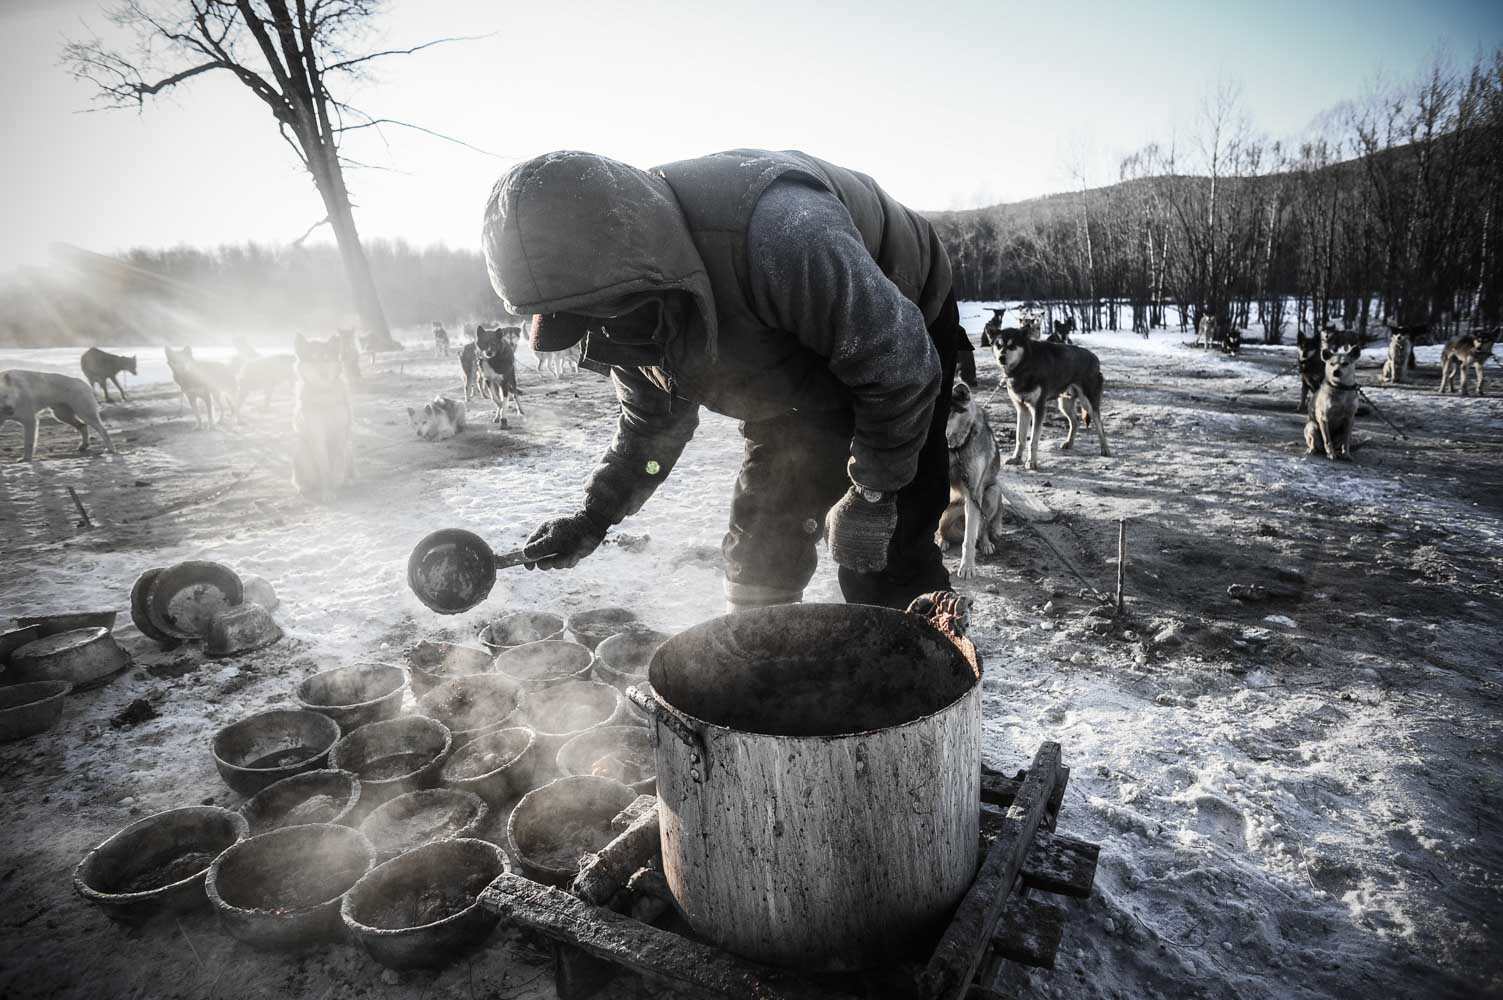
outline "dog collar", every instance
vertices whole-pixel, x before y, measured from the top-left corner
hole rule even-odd
[[[1343,391],[1356,391],[1360,388],[1357,384],[1349,385],[1344,385],[1337,383],[1326,381],[1326,386]]]

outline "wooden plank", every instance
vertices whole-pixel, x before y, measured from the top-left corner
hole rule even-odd
[[[657,807],[657,798],[655,794],[641,794],[612,819],[612,829],[619,831],[624,830],[632,824],[637,818],[650,812],[655,812]]]
[[[653,858],[660,849],[660,834],[658,811],[654,808],[636,817],[627,828],[582,866],[571,887],[574,894],[586,902],[596,905],[605,905],[624,887],[631,875]]]
[[[1031,967],[1053,969],[1068,913],[1064,907],[1035,896],[1025,896],[1014,894],[1009,900],[992,939],[993,955]]]
[[[1024,883],[1030,889],[1079,898],[1088,898],[1094,881],[1100,849],[1098,845],[1067,837],[1040,832],[1036,835],[1032,849],[1024,863],[1022,871]]]
[[[691,995],[715,997],[724,1000],[849,1000],[850,995],[823,989],[793,973],[764,966],[731,955],[712,946],[702,944],[602,908],[591,906],[563,891],[534,883],[519,875],[505,873],[480,894],[480,904],[506,921],[538,932],[635,973],[650,982],[685,991]]]
[[[921,995],[932,1000],[962,1000],[990,943],[1004,906],[1037,831],[1055,784],[1061,756],[1060,744],[1050,741],[1041,746],[1007,813],[1000,832],[978,874],[945,931],[920,978]]]
[[[1021,778],[1010,778],[983,765],[980,798],[983,803],[1005,810],[1013,801],[1021,784]],[[1052,833],[1056,829],[1058,817],[1070,772],[1069,766],[1060,765],[1054,791],[1046,808],[1045,818],[1041,825]],[[1018,773],[1025,776],[1027,771]]]
[[[1025,859],[1020,873],[1027,888],[1081,898],[1088,897],[1093,883],[1100,849],[1098,845],[1059,834],[1048,834],[1041,826]],[[1005,813],[988,804],[983,804],[981,816],[983,835],[997,837],[1005,820]]]

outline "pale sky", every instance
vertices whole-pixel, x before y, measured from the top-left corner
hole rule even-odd
[[[1503,3],[1498,0],[1266,0],[1262,2],[931,2],[864,0],[636,2],[407,0],[392,3],[378,25],[377,47],[407,46],[439,35],[493,35],[384,62],[377,79],[347,97],[379,115],[413,121],[503,156],[499,159],[402,129],[388,129],[389,148],[368,129],[346,147],[355,158],[387,168],[350,174],[362,234],[476,248],[482,204],[491,184],[513,159],[560,148],[588,149],[642,166],[738,146],[798,148],[873,175],[900,200],[921,210],[969,207],[1042,195],[1072,186],[1069,164],[1084,157],[1093,184],[1114,181],[1116,158],[1150,140],[1188,132],[1200,98],[1226,80],[1240,86],[1245,111],[1259,130],[1280,138],[1295,135],[1330,106],[1365,93],[1379,77],[1409,80],[1442,48],[1461,61],[1503,43]],[[316,192],[275,131],[268,110],[227,73],[199,76],[143,110],[89,112],[91,92],[58,65],[63,40],[109,31],[98,0],[0,0],[0,270],[43,260],[55,240],[107,253],[138,246],[291,240],[324,214]]]

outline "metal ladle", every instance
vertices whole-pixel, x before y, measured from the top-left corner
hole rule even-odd
[[[497,571],[546,558],[546,554],[528,556],[523,548],[498,554],[477,534],[463,529],[447,528],[428,534],[414,548],[408,560],[407,575],[409,587],[426,607],[441,614],[451,615],[468,611],[483,601],[495,584]]]

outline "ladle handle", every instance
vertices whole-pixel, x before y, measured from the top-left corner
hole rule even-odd
[[[536,561],[539,557],[530,557],[525,554],[525,548],[521,548],[505,553],[492,553],[494,568],[498,570],[514,567],[530,561]]]
[[[627,688],[625,693],[628,699],[671,732],[700,758],[694,763],[701,763],[707,759],[706,749],[700,735],[685,722],[661,703],[650,689],[645,691],[634,684]]]

